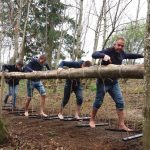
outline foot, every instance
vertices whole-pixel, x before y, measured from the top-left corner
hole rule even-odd
[[[39,114],[43,117],[48,117],[48,115],[43,112]]]
[[[64,117],[60,112],[58,115],[59,119],[62,119],[60,120],[64,119]]]
[[[130,132],[134,130],[129,128],[125,125],[119,125],[119,130],[124,130],[128,132]]]
[[[26,110],[24,114],[27,118],[29,115],[28,110],[27,112]]]
[[[92,120],[90,120],[89,124],[91,128],[95,128],[95,122]]]
[[[75,115],[76,120],[77,119],[82,119],[78,116],[80,115]]]

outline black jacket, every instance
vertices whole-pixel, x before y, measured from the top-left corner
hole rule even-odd
[[[4,64],[2,67],[2,71],[15,72],[21,72],[24,70],[17,70],[19,69],[15,66],[17,65],[8,65]],[[17,85],[19,84],[19,79],[10,79],[12,78],[8,79],[5,80],[7,84],[12,85],[10,86]]]

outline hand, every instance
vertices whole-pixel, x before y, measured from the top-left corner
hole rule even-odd
[[[60,72],[64,69],[62,68],[58,68],[57,71]]]
[[[106,55],[105,55],[103,59],[105,61],[109,61],[111,64],[111,60],[110,56]]]

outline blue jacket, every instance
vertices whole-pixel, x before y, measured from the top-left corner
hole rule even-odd
[[[31,60],[24,68],[26,72],[39,71],[43,71],[41,70],[45,67],[43,66],[46,66],[47,70],[50,70],[50,68],[47,63],[43,64],[40,64],[38,58],[32,58]],[[39,79],[32,79],[32,81],[39,81]]]
[[[116,52],[114,48],[112,47],[113,48],[108,48],[101,51],[97,51],[92,54],[92,56],[95,60],[96,59],[104,58],[105,54],[111,57],[112,64],[121,65],[124,58],[125,59],[132,59],[143,58],[143,55],[139,54],[135,54],[127,53],[123,51],[119,52],[121,53]],[[102,61],[102,65],[107,65],[109,64],[108,60],[107,62],[103,60]]]
[[[63,61],[59,64],[59,68],[65,68],[63,67],[74,68],[81,68],[84,61]],[[76,90],[76,88],[80,87],[80,80],[78,79],[72,79],[74,80],[67,79],[66,81],[66,85],[72,85],[72,90]]]
[[[62,68],[66,66],[66,67],[71,68],[81,68],[82,65],[84,61],[63,61],[59,64],[59,68]]]
[[[25,70],[28,72],[37,71],[42,71],[42,70],[44,67],[45,65],[47,69],[50,70],[50,68],[47,63],[43,64],[43,65],[38,62],[40,61],[36,58],[32,58],[30,62],[25,66]]]
[[[92,54],[92,56],[95,60],[96,59],[104,58],[105,54],[109,56],[110,56],[111,59],[111,64],[120,65],[122,64],[123,59],[132,59],[143,58],[143,55],[139,54],[125,53],[127,52],[122,51],[118,53],[118,51],[117,53],[113,47],[112,48],[108,48],[101,51],[97,51]],[[113,79],[109,78],[110,79],[105,79],[104,82],[106,84],[113,84],[117,83],[117,79]],[[103,59],[101,64],[103,65],[107,65],[110,64],[110,62],[109,61],[105,61]],[[103,81],[101,79],[97,80],[101,83],[103,83]]]

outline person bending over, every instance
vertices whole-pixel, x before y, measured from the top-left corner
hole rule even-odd
[[[29,105],[32,97],[33,97],[33,90],[36,89],[37,89],[41,96],[41,100],[40,113],[41,116],[47,117],[47,114],[44,113],[44,109],[46,94],[45,88],[41,80],[39,79],[30,79],[32,80],[27,80],[27,98],[25,106],[25,111],[24,115],[27,116],[29,115],[28,110]],[[30,62],[25,66],[25,70],[29,72],[33,72],[33,73],[37,71],[42,71],[42,70],[45,65],[47,69],[50,70],[50,69],[47,63],[46,62],[46,55],[42,54],[44,55],[40,55],[39,58],[32,58]]]
[[[103,80],[101,79],[97,79],[96,86],[97,87],[96,92],[96,97],[94,102],[92,111],[91,116],[90,122],[89,123],[90,127],[94,128],[95,126],[95,117],[99,108],[100,108],[103,102],[104,97],[106,93],[107,92],[108,92],[114,101],[116,105],[116,109],[118,117],[118,128],[121,129],[128,131],[130,131],[132,130],[125,125],[124,116],[124,101],[119,84],[117,79],[113,78],[107,78]],[[117,65],[121,65],[124,58],[125,59],[132,59],[143,58],[143,55],[139,54],[135,54],[127,53],[123,50],[125,43],[125,42],[124,38],[120,37],[118,38],[117,38],[113,46],[113,47],[105,49],[101,51],[97,51],[92,54],[92,57],[95,59],[103,59],[101,64],[104,65],[113,64]]]
[[[81,118],[79,116],[80,110],[83,100],[83,89],[79,79],[66,79],[64,90],[64,96],[62,100],[60,111],[58,115],[59,118],[62,119],[64,118],[63,114],[63,110],[67,103],[68,103],[71,93],[74,92],[76,96],[76,100],[77,106],[75,114],[75,118],[77,119]],[[58,71],[59,69],[59,71],[63,69],[63,67],[74,68],[90,67],[93,64],[89,61],[62,61],[59,65]]]

